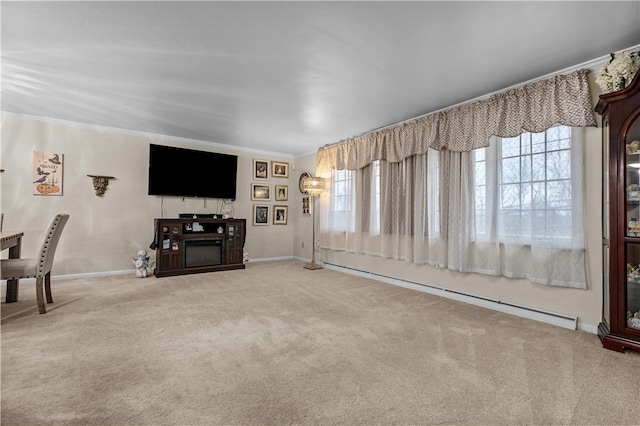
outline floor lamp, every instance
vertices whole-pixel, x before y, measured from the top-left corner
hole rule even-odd
[[[324,178],[310,176],[305,178],[302,183],[302,190],[312,197],[313,208],[316,213],[317,211],[315,204],[315,198],[319,196],[323,191],[325,187],[325,182]],[[315,217],[312,215],[312,259],[310,264],[307,264],[303,267],[310,270],[316,270],[324,268],[317,264],[315,260],[316,243],[315,242]]]

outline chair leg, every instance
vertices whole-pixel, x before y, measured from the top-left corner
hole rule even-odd
[[[38,277],[36,280],[36,295],[39,313],[42,314],[46,313],[46,309],[44,300],[43,287],[43,281],[44,281],[43,277]]]
[[[45,275],[45,279],[44,284],[45,282],[45,287],[46,297],[47,303],[53,303],[52,295],[51,290],[51,274],[50,272]]]

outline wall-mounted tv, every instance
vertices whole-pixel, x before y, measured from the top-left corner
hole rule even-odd
[[[149,158],[148,189],[148,195],[156,195],[232,199],[236,199],[237,160],[237,156],[225,154],[150,144]]]

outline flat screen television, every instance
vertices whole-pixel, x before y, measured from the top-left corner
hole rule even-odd
[[[237,162],[237,156],[225,154],[159,145],[150,144],[148,183],[148,195],[155,195],[231,199],[235,200],[236,196]]]

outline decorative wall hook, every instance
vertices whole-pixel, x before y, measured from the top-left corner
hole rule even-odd
[[[114,179],[114,177],[112,176],[90,175],[86,175],[92,178],[93,184],[94,189],[97,196],[103,196],[107,188],[110,179]]]

